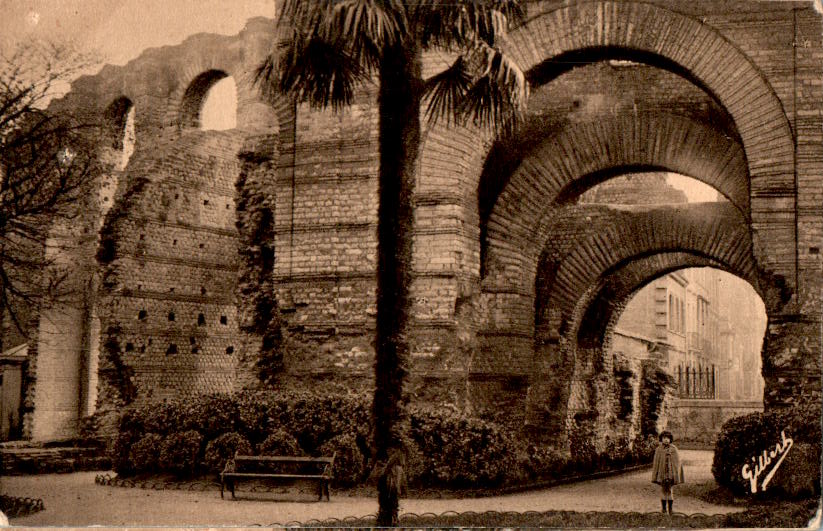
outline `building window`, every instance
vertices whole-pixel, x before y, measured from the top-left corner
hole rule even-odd
[[[669,294],[668,301],[668,313],[669,329],[674,331],[674,310],[673,295]]]

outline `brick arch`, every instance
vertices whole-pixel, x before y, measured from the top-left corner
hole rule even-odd
[[[779,99],[763,74],[743,52],[719,33],[695,19],[649,3],[629,1],[599,1],[579,2],[558,8],[555,2],[543,2],[529,6],[530,19],[509,35],[507,50],[524,70],[534,75],[539,68],[567,53],[594,48],[610,48],[651,54],[677,65],[717,98],[732,116],[744,144],[747,157],[753,169],[753,180],[792,171],[792,131]],[[759,165],[766,160],[780,164],[781,169],[763,168]]]
[[[603,275],[580,296],[566,330],[560,333],[545,322],[552,320],[554,312],[545,304],[537,311],[546,314],[536,319],[543,324],[536,328],[534,356],[530,380],[533,391],[527,406],[530,423],[546,432],[560,432],[553,437],[561,442],[570,416],[574,411],[587,409],[584,401],[579,400],[591,386],[590,378],[606,374],[612,364],[607,353],[609,334],[614,328],[617,318],[636,291],[655,279],[672,271],[686,267],[712,266],[726,269],[722,264],[708,257],[682,252],[662,252],[633,260]],[[565,374],[558,379],[555,374]],[[571,400],[576,394],[577,400]]]
[[[558,247],[554,252],[544,253],[544,260],[551,260],[553,267],[541,271],[548,275],[548,288],[538,292],[547,299],[542,304],[531,306],[544,314],[535,317],[533,346],[512,344],[512,349],[518,348],[531,354],[530,393],[526,408],[530,423],[562,434],[574,412],[588,411],[595,406],[597,393],[602,391],[595,382],[609,364],[604,348],[608,333],[625,304],[638,289],[654,278],[682,267],[711,266],[728,271],[757,286],[758,279],[748,225],[737,209],[726,203],[710,203],[647,208],[613,208],[595,220],[595,212],[582,209],[579,214],[587,222],[581,226],[589,228],[583,234],[563,234],[559,229],[554,239],[571,241],[567,244],[549,242]],[[523,304],[522,309],[528,312],[528,304]],[[607,417],[597,422],[608,422]]]
[[[293,111],[280,97],[275,101],[268,101],[262,94],[254,78],[254,73],[244,63],[238,62],[238,58],[208,56],[188,67],[183,73],[174,92],[170,95],[165,120],[166,124],[184,128],[198,127],[198,113],[208,90],[218,81],[229,76],[235,81],[237,100],[237,128],[248,130],[271,129],[279,122],[288,121],[288,116]]]
[[[571,318],[572,322],[570,333],[575,336],[577,345],[587,348],[602,347],[608,336],[613,330],[628,302],[642,289],[652,282],[668,274],[684,268],[699,267],[711,267],[734,274],[738,274],[721,262],[705,256],[683,252],[668,252],[653,255],[635,260],[604,276],[579,299]]]
[[[552,285],[549,306],[560,309],[562,319],[570,321],[579,311],[580,296],[598,283],[600,279],[638,260],[662,253],[676,253],[685,252],[705,259],[730,271],[757,286],[757,268],[754,260],[748,226],[736,211],[727,205],[711,203],[659,208],[643,212],[621,212],[607,229],[588,235],[560,263]]]
[[[629,1],[597,1],[580,2],[558,7],[556,2],[542,2],[529,5],[529,19],[509,35],[506,50],[534,82],[547,82],[572,66],[563,60],[591,50],[598,59],[629,58],[673,69],[710,93],[731,115],[742,142],[750,176],[750,205],[755,251],[764,268],[794,279],[794,257],[774,252],[786,238],[794,239],[794,211],[790,204],[796,194],[794,179],[793,133],[781,103],[762,72],[743,52],[717,31],[688,16],[648,3]],[[777,209],[774,201],[788,205]]]
[[[134,107],[132,100],[126,96],[120,96],[115,99],[107,106],[103,112],[103,141],[105,146],[114,149],[122,149],[123,145],[123,133],[129,113]]]
[[[182,128],[200,127],[200,113],[207,93],[216,83],[226,78],[231,77],[225,71],[216,69],[210,69],[196,76],[187,86],[180,104],[178,122]]]
[[[533,243],[547,241],[553,220],[553,209],[574,199],[587,189],[613,176],[630,172],[648,170],[666,170],[690,176],[716,188],[747,218],[749,207],[748,172],[741,146],[726,135],[704,124],[682,116],[653,114],[631,114],[609,117],[593,122],[570,125],[542,142],[518,167],[499,196],[488,222],[487,239],[489,250],[498,260],[501,255],[509,259],[505,266],[528,275],[539,250],[533,247]],[[511,249],[531,249],[512,254]]]

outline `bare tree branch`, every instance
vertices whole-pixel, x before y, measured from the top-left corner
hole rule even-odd
[[[99,124],[82,115],[48,109],[51,98],[65,90],[71,81],[91,64],[90,59],[65,46],[41,41],[29,41],[19,45],[12,51],[0,54],[0,313],[24,335],[27,331],[22,316],[46,304],[57,302],[72,293],[67,268],[56,263],[54,255],[67,245],[50,243],[51,253],[46,249],[50,230],[61,222],[77,219],[92,181],[97,174],[96,140],[99,133]]]

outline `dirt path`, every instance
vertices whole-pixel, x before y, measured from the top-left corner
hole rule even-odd
[[[378,505],[374,499],[333,495],[330,502],[315,503],[311,496],[292,496],[290,501],[272,501],[271,494],[249,494],[255,499],[221,500],[218,492],[161,491],[98,486],[94,484],[95,472],[70,474],[8,477],[0,478],[0,492],[11,495],[43,498],[45,510],[32,516],[11,520],[12,525],[31,526],[57,525],[62,526],[247,526],[352,516],[363,516],[375,513]],[[582,511],[630,511],[647,512],[659,510],[658,487],[649,482],[649,471],[643,471],[630,474],[517,494],[473,499],[404,499],[401,508],[402,512],[441,514],[448,511],[544,511],[554,509]],[[711,452],[683,450],[682,454],[688,484],[675,491],[675,511],[687,513],[726,513],[740,508],[710,504],[694,497],[693,492],[711,482]]]

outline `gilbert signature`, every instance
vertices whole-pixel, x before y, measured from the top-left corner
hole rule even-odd
[[[760,490],[764,491],[793,445],[793,439],[786,437],[785,431],[781,431],[781,441],[775,444],[774,448],[768,451],[764,450],[761,454],[756,457],[750,457],[754,468],[752,469],[748,463],[744,464],[742,468],[742,477],[750,481],[751,490],[752,494],[757,492],[757,482],[759,477],[778,455],[779,458],[769,472],[763,479]]]

